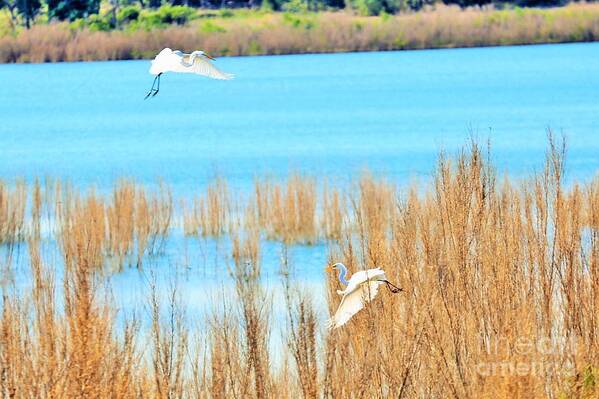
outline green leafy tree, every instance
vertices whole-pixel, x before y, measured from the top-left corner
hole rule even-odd
[[[357,4],[359,12],[363,15],[379,15],[385,8],[385,0],[358,0]]]
[[[492,0],[443,0],[443,3],[448,5],[453,4],[457,5],[463,8],[473,6],[479,6],[492,3]]]
[[[99,13],[100,0],[48,0],[48,16],[50,19],[55,18],[61,20],[68,20],[72,21],[79,18],[86,18],[91,15]]]
[[[118,11],[117,15],[117,19],[119,23],[128,23],[134,21],[138,19],[141,11],[139,7],[134,5],[130,5],[122,8]]]
[[[426,5],[431,5],[435,3],[435,0],[387,0],[387,7],[386,12],[392,14],[403,11],[417,11],[422,9]]]
[[[404,10],[417,10],[421,8],[426,4],[432,4],[433,0],[353,0],[350,4],[353,8],[357,9],[360,14],[365,15],[379,15],[382,13],[392,14]]]
[[[515,3],[520,6],[525,7],[546,7],[563,6],[567,4],[567,0],[519,0],[515,2]]]
[[[39,12],[40,8],[41,8],[41,4],[40,0],[17,0],[17,6],[19,13],[22,17],[25,22],[26,29],[29,29],[31,23]]]
[[[345,8],[346,4],[345,5],[345,0],[324,0],[325,5],[329,7],[340,9]]]
[[[13,30],[16,26],[17,24],[18,6],[18,0],[0,0],[0,9],[5,8],[7,9],[10,15]]]

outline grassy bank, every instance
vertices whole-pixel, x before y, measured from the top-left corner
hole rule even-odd
[[[561,8],[493,10],[467,9],[439,6],[435,10],[394,16],[362,17],[343,12],[329,12],[300,14],[251,11],[196,12],[185,25],[151,29],[137,22],[126,24],[119,30],[100,31],[93,27],[68,23],[38,24],[27,30],[23,29],[13,34],[6,30],[0,41],[0,62],[38,62],[137,59],[153,57],[161,48],[168,47],[188,50],[201,49],[218,56],[288,54],[463,47],[543,43],[594,41],[599,37],[599,4],[572,4]]]
[[[149,397],[276,398],[475,397],[596,397],[599,359],[599,268],[599,180],[563,187],[564,153],[560,144],[550,141],[545,170],[523,182],[497,177],[484,152],[473,144],[455,158],[440,157],[430,185],[399,192],[391,182],[364,174],[346,192],[298,174],[283,183],[257,179],[254,191],[240,200],[221,179],[179,209],[166,186],[151,194],[132,182],[120,182],[107,198],[91,192],[79,196],[69,186],[52,183],[0,187],[0,237],[3,247],[2,313],[0,319],[0,392],[11,397],[95,397],[118,398]],[[148,314],[151,324],[142,328],[139,318],[121,314],[106,289],[104,269],[107,261],[121,258],[123,267],[138,265],[138,250],[149,256],[173,229],[183,229],[189,237],[231,237],[229,272],[235,291],[198,327],[185,324],[185,306],[174,293],[160,293],[150,283],[147,306],[140,305],[139,314]],[[331,261],[344,261],[353,271],[379,265],[406,290],[395,296],[382,289],[375,301],[341,329],[327,333],[315,316],[311,294],[299,291],[288,278],[289,264],[284,245],[328,240]],[[274,366],[266,344],[274,322],[270,297],[261,283],[261,245],[266,239],[280,241],[282,282],[286,293],[287,325],[280,365]],[[10,249],[26,243],[32,283],[17,291],[9,278],[16,272]],[[58,274],[50,256],[46,257],[39,227],[49,216],[56,221],[49,229],[59,245],[66,271]],[[327,276],[329,310],[333,312],[339,302],[336,276]],[[160,295],[170,295],[172,306],[162,307]],[[117,325],[117,315],[129,321]]]

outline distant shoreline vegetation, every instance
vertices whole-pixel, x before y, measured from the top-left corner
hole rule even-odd
[[[307,4],[296,0],[275,6],[267,2],[259,8],[215,9],[198,9],[187,6],[164,4],[157,8],[151,8],[150,3],[119,5],[118,0],[98,5],[96,14],[93,9],[75,13],[64,11],[60,19],[55,16],[48,23],[49,5],[43,4],[27,18],[16,5],[12,9],[6,6],[11,0],[0,0],[4,7],[0,11],[0,62],[9,63],[143,59],[152,58],[162,47],[169,47],[188,50],[200,48],[215,56],[264,55],[399,50],[596,41],[599,37],[599,3],[572,3],[563,7],[543,8],[522,8],[507,4],[499,8],[490,5],[462,8],[456,5],[426,4],[420,10],[389,14],[391,2],[380,2],[374,9],[363,6],[377,0],[354,1],[352,7],[336,11],[311,11]]]

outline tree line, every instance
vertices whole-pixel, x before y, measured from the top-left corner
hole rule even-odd
[[[116,10],[128,6],[129,10],[142,9],[158,9],[162,7],[176,7],[214,9],[237,8],[256,8],[260,7],[278,11],[303,11],[336,10],[346,8],[353,8],[366,15],[393,14],[403,11],[417,11],[428,5],[440,2],[449,5],[457,5],[461,7],[481,6],[492,3],[503,5],[507,4],[525,7],[534,6],[549,6],[564,5],[568,0],[515,0],[508,2],[498,3],[492,0],[109,0],[111,12],[116,16]],[[28,29],[39,14],[46,14],[47,20],[68,21],[92,18],[100,13],[100,0],[0,0],[0,9],[6,9],[10,15],[14,25],[19,22]]]

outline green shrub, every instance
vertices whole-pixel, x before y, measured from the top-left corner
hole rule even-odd
[[[351,0],[350,4],[353,9],[357,10],[359,14],[366,16],[380,15],[384,16],[384,20],[388,20],[388,15],[384,14],[395,14],[401,11],[408,10],[420,10],[426,5],[430,5],[435,3],[435,0]],[[442,0],[447,3],[461,1],[471,1],[469,0]],[[492,0],[477,0],[483,2]]]
[[[352,3],[353,7],[357,10],[360,15],[368,16],[379,15],[385,8],[385,0],[354,0]]]
[[[288,24],[296,28],[302,28],[307,30],[312,29],[315,25],[313,18],[292,13],[287,12],[283,16],[283,21]]]
[[[134,5],[130,5],[122,8],[118,11],[117,16],[117,21],[120,23],[128,23],[134,21],[138,19],[140,15],[140,11],[141,11],[139,7]]]
[[[79,18],[72,21],[68,24],[68,26],[71,31],[75,31],[84,29],[84,28],[88,27],[88,24],[86,20],[82,18]]]
[[[14,32],[14,28],[9,14],[7,10],[3,9],[0,8],[0,34],[0,38],[7,35],[15,33]],[[0,1],[0,7],[2,3]]]
[[[260,5],[260,10],[264,12],[271,12],[275,10],[275,6],[271,0],[262,0],[261,7]]]
[[[89,16],[87,20],[87,25],[91,31],[109,31],[115,28],[110,21],[110,17],[107,15],[103,17],[97,14]]]
[[[183,25],[189,21],[196,13],[195,9],[185,6],[178,6],[162,5],[158,10],[158,14],[162,22],[168,24],[174,23],[179,25]]]
[[[305,13],[308,11],[307,2],[306,2],[302,0],[291,0],[287,2],[286,2],[282,5],[282,9],[287,12],[292,13]]]
[[[206,21],[200,25],[200,31],[207,33],[222,33],[226,32],[226,29],[225,29],[221,26],[211,21]]]
[[[131,30],[137,30],[139,29],[150,30],[158,28],[163,28],[170,24],[175,24],[182,25],[186,24],[189,20],[194,19],[197,15],[196,10],[190,7],[184,6],[178,6],[164,5],[155,10],[141,10],[137,18],[137,19],[131,21],[129,28]]]
[[[258,42],[254,40],[251,40],[248,47],[248,51],[247,49],[249,55],[259,55],[263,53],[262,48]]]

